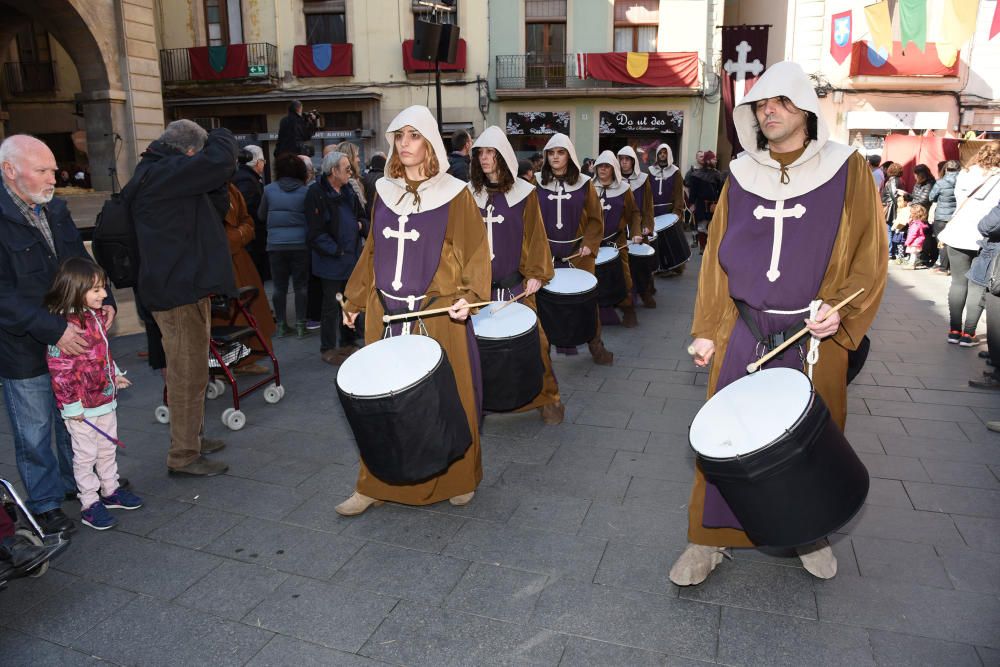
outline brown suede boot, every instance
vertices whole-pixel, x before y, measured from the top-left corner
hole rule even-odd
[[[638,324],[635,308],[634,306],[627,306],[622,308],[623,312],[622,326],[626,328],[635,328]]]
[[[558,425],[564,421],[565,408],[561,401],[545,405],[539,408],[543,422],[548,425]]]
[[[598,339],[588,343],[588,347],[594,362],[599,365],[613,365],[613,361],[614,355],[605,348],[602,340]]]

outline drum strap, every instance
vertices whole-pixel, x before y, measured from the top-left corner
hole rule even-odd
[[[491,287],[494,289],[508,289],[522,283],[524,279],[524,277],[517,269],[510,274],[492,282]]]
[[[763,353],[765,354],[778,346],[805,327],[804,322],[799,322],[782,331],[767,335],[762,334],[754,319],[752,314],[754,309],[744,302],[738,300],[734,300],[736,306],[738,310],[740,317],[747,326],[758,345],[764,348]]]

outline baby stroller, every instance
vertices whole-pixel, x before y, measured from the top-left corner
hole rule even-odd
[[[263,388],[263,399],[270,404],[277,404],[285,396],[285,388],[281,385],[279,365],[272,349],[263,338],[249,305],[258,294],[258,288],[251,286],[239,288],[237,298],[212,297],[212,316],[228,317],[229,324],[221,326],[213,326],[210,333],[209,352],[210,381],[206,389],[206,399],[213,400],[224,394],[227,381],[231,388],[233,406],[223,411],[221,420],[231,430],[240,430],[246,424],[246,417],[240,408],[240,400],[253,392]],[[231,368],[250,355],[267,356],[272,364],[273,372],[241,390]],[[156,420],[166,425],[170,421],[167,386],[163,392],[163,405],[158,406],[155,411]],[[256,338],[265,352],[254,351],[244,343],[251,338]],[[246,319],[246,325],[235,323],[240,318]]]
[[[15,566],[5,563],[0,564],[0,588],[11,579],[23,577],[39,577],[47,571],[50,560],[66,549],[70,543],[61,533],[46,535],[18,495],[9,481],[0,478],[0,506],[15,524],[15,534],[22,536],[35,545],[44,547],[44,552],[29,562]]]

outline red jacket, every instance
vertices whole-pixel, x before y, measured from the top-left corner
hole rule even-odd
[[[88,309],[82,316],[83,337],[89,346],[81,355],[65,356],[54,344],[48,347],[47,362],[57,403],[64,418],[82,415],[93,418],[116,410],[116,397],[115,376],[121,374],[111,356],[105,325],[104,315]],[[79,323],[74,315],[71,322]]]

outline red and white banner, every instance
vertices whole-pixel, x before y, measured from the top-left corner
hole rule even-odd
[[[845,59],[851,54],[852,48],[852,31],[853,25],[852,11],[848,10],[831,16],[830,52],[837,63],[842,64]]]
[[[699,85],[699,64],[697,52],[656,52],[652,53],[638,52],[614,52],[610,53],[576,53],[578,78],[583,79],[590,78],[627,84],[657,87],[675,87],[694,88]]]

